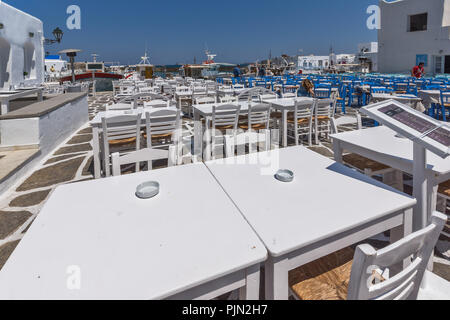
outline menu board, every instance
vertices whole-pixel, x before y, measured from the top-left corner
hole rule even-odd
[[[361,112],[367,115],[397,132],[410,139],[421,144],[427,149],[445,159],[450,153],[450,125],[438,121],[413,109],[410,107],[394,100],[389,100],[367,106],[361,109]]]

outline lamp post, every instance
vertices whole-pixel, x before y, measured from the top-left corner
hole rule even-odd
[[[57,43],[55,42],[60,43],[62,39],[64,32],[58,27],[54,29],[52,33],[54,37],[54,39],[44,39],[44,43],[48,45],[50,44]]]
[[[74,60],[77,54],[77,52],[81,52],[81,50],[77,49],[67,49],[59,52],[57,53],[62,54],[66,54],[70,61],[72,72],[72,84],[76,83],[75,82],[74,62]]]

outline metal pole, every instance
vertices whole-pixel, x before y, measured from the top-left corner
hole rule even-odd
[[[72,72],[72,84],[75,84],[75,80],[74,65],[74,57],[70,57],[70,60]]]
[[[421,145],[414,142],[413,145],[413,196],[416,198],[417,202],[413,212],[413,230],[414,232],[426,227],[428,223],[427,183],[428,183],[425,171],[427,163],[426,153],[426,149]]]

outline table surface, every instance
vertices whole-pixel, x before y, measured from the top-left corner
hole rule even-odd
[[[40,88],[21,88],[11,91],[1,91],[0,94],[0,100],[10,100],[16,98],[17,98],[31,94],[37,93],[44,90],[43,89],[43,88],[38,87]]]
[[[414,95],[408,94],[393,94],[393,95],[385,93],[372,93],[372,98],[377,99],[386,99],[405,100],[410,100],[419,101],[422,99]]]
[[[295,101],[311,101],[311,102],[315,99],[308,97],[297,97],[293,98],[282,98],[266,100],[263,100],[264,102],[269,103],[276,107],[283,108],[287,108],[294,107],[295,105]]]
[[[102,121],[101,119],[104,117],[111,117],[121,115],[126,115],[137,114],[139,110],[142,114],[141,115],[141,120],[145,120],[146,116],[146,112],[153,112],[164,109],[165,110],[172,110],[177,111],[176,107],[172,107],[153,108],[150,106],[148,107],[139,107],[136,109],[130,109],[131,113],[126,113],[124,112],[128,110],[112,110],[102,111],[96,114],[96,116],[89,122],[93,126],[97,126],[101,125]]]
[[[211,161],[205,163],[261,239],[272,256],[279,256],[375,220],[394,212],[411,207],[416,203],[414,199],[365,175],[359,173],[303,147],[290,147],[287,148],[237,157]],[[273,177],[279,168],[293,170],[295,177],[292,183],[281,183]]]
[[[385,126],[376,127],[349,132],[345,132],[331,135],[332,138],[369,150],[395,158],[410,162],[412,166],[413,158],[413,142],[409,139],[397,137],[397,133]],[[450,159],[444,159],[429,151],[427,151],[427,161],[429,169],[438,174],[446,174],[450,172]]]
[[[212,115],[212,112],[213,106],[217,106],[231,104],[237,104],[241,106],[240,114],[241,113],[245,112],[244,113],[248,111],[248,101],[241,101],[237,102],[216,103],[200,104],[195,104],[191,106],[202,115],[204,116],[208,116]],[[251,102],[254,104],[258,104],[261,102]]]
[[[267,255],[266,249],[207,169],[203,164],[193,164],[85,182],[64,185],[56,189],[0,273],[0,299],[146,299],[163,298],[264,261]],[[144,200],[138,199],[134,194],[137,184],[154,179],[160,183],[160,192],[155,198]],[[81,267],[81,290],[68,290],[66,284],[68,280],[67,267],[72,265]]]

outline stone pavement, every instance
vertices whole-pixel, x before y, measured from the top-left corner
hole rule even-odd
[[[42,162],[40,166],[13,189],[0,199],[0,270],[36,217],[45,202],[56,187],[62,184],[88,180],[93,179],[92,156],[92,130],[87,123]],[[450,239],[446,237],[441,237],[441,241],[438,243],[435,254],[435,272],[450,281]],[[96,97],[88,97],[89,105],[89,116],[91,120],[97,112],[105,110],[106,105],[112,103],[112,93],[98,93]],[[310,149],[329,158],[333,158],[333,153],[331,143],[322,137],[320,145],[310,147]],[[379,248],[387,244],[387,237],[380,235],[375,242]],[[356,126],[352,124],[339,126],[339,131],[355,130]],[[192,121],[184,119],[184,126],[192,133]],[[348,115],[351,116],[355,114],[354,109],[348,108]],[[294,141],[290,141],[291,146]],[[351,201],[351,195],[348,200]]]

